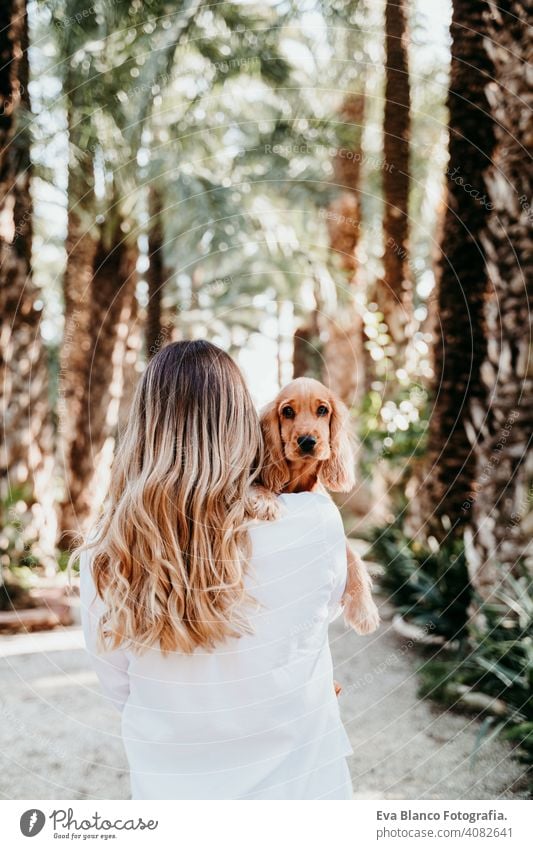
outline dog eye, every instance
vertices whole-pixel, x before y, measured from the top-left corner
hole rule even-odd
[[[329,411],[328,408],[324,405],[320,405],[317,410],[317,415],[319,416],[323,416],[327,415]]]
[[[290,406],[286,406],[282,408],[282,413],[283,417],[288,419],[292,419],[295,417],[295,413],[294,409]]]

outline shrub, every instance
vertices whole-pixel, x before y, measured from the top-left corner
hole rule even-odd
[[[530,576],[506,576],[489,601],[484,602],[475,595],[469,583],[465,553],[461,542],[431,549],[407,538],[399,525],[395,524],[372,532],[370,553],[385,569],[382,585],[390,594],[391,601],[406,619],[445,637],[448,643],[427,658],[420,670],[420,695],[463,710],[474,711],[482,721],[477,746],[489,735],[500,734],[512,743],[519,758],[530,766],[533,762],[533,604]],[[476,611],[474,616],[468,616],[471,609]]]
[[[34,553],[36,541],[33,536],[31,514],[26,502],[24,490],[12,490],[9,498],[2,501],[0,507],[0,610],[33,606],[28,590],[31,584],[32,570],[39,565],[39,560]]]
[[[382,564],[385,570],[381,583],[390,594],[391,602],[407,620],[423,627],[429,627],[433,633],[441,635],[448,640],[463,639],[466,635],[467,612],[471,599],[471,591],[463,546],[456,542],[433,550],[407,538],[397,523],[372,532],[370,555]]]
[[[499,733],[512,742],[523,761],[533,765],[533,599],[530,594],[530,582],[526,576],[517,577],[507,576],[495,593],[492,600],[481,605],[479,611],[483,620],[483,629],[472,624],[468,639],[462,647],[458,657],[430,660],[421,671],[421,696],[429,696],[449,705],[457,703],[458,707],[472,709],[485,718],[483,733]]]

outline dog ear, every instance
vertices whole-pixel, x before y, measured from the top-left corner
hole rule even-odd
[[[261,411],[260,420],[264,444],[264,454],[263,465],[260,472],[260,480],[267,489],[277,494],[281,493],[284,487],[290,481],[290,472],[285,456],[281,439],[279,417],[276,402],[272,402]]]
[[[348,492],[355,486],[355,458],[352,443],[349,432],[349,412],[346,406],[338,399],[332,396],[332,413],[330,423],[330,456],[322,465],[320,472],[321,479],[327,489],[336,492]]]

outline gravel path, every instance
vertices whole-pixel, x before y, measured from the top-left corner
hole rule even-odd
[[[421,658],[393,632],[387,618],[378,633],[366,638],[354,636],[339,620],[333,626],[331,636],[337,679],[344,685],[340,708],[355,751],[350,761],[356,799],[488,799],[520,797],[519,781],[523,767],[509,756],[510,747],[497,739],[482,746],[474,763],[471,758],[479,725],[468,717],[440,712],[432,705],[417,699],[415,669]],[[114,709],[106,705],[84,653],[80,628],[69,628],[62,631],[0,638],[0,799],[39,799],[128,798],[127,764],[119,736],[119,721]]]
[[[347,631],[342,623],[335,623],[332,639],[337,678],[344,688],[341,698],[341,711],[354,751],[350,763],[355,799],[505,799],[520,798],[524,767],[510,756],[511,746],[498,739],[482,744],[473,758],[480,723],[471,717],[441,710],[434,703],[417,699],[418,679],[415,671],[423,661],[409,640],[399,637],[392,629],[390,619],[392,612],[379,605],[384,621],[377,633],[365,638],[358,637]]]

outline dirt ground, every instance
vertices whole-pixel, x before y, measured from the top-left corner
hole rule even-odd
[[[416,668],[421,656],[393,631],[387,611],[379,632],[365,639],[354,635],[339,620],[332,626],[331,639],[337,678],[342,684],[341,711],[355,752],[350,760],[355,799],[475,799],[520,798],[524,791],[520,789],[523,767],[510,756],[510,746],[496,739],[482,745],[476,757],[472,756],[479,724],[469,717],[440,711],[433,705],[417,698]],[[53,632],[0,638],[0,799],[121,799],[129,797],[127,765],[120,738],[118,716],[100,694],[96,678],[89,666],[79,626]]]

